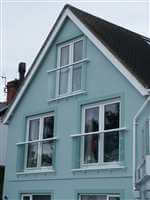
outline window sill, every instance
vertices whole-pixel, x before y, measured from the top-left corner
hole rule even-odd
[[[16,172],[16,175],[20,175],[33,174],[37,174],[50,173],[55,173],[56,171],[51,169],[49,170],[28,170],[21,172]]]
[[[68,94],[56,97],[56,98],[49,99],[48,102],[52,102],[55,101],[69,97],[70,97],[82,94],[86,94],[88,92],[84,90],[78,90],[80,91],[69,93],[71,94]]]
[[[95,166],[91,167],[84,167],[76,169],[72,169],[72,172],[89,171],[95,171],[93,170],[97,171],[98,169],[98,171],[103,170],[111,170],[120,169],[124,169],[127,167],[123,165],[104,165],[106,166],[101,166],[97,167],[99,166],[93,167]]]

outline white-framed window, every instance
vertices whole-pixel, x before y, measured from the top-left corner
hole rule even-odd
[[[111,194],[80,194],[79,196],[79,200],[120,200],[120,196],[119,195]]]
[[[51,195],[41,194],[22,194],[21,196],[21,200],[51,200]]]
[[[84,106],[82,109],[82,134],[84,134],[81,141],[81,167],[94,166],[102,165],[107,164],[118,163],[119,161],[119,140],[120,118],[120,101],[112,101],[114,102],[104,103],[98,103],[91,105]]]
[[[83,38],[83,37],[80,38],[66,43],[58,46],[58,56],[57,65],[58,71],[57,69],[56,88],[56,96],[61,96],[70,94],[82,90],[82,71],[85,55],[84,56],[85,50],[85,42]]]
[[[32,117],[27,120],[27,136],[26,140],[25,157],[25,168],[26,170],[33,169],[47,168],[51,168],[53,167],[54,155],[54,143],[56,138],[54,136],[54,122],[55,118],[54,113],[50,113],[50,114],[39,116],[41,117]]]

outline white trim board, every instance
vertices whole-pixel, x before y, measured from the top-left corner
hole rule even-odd
[[[11,116],[17,105],[24,93],[29,83],[39,66],[44,56],[51,45],[55,37],[59,31],[63,24],[66,18],[69,17],[78,28],[90,39],[93,43],[110,61],[127,79],[140,93],[143,96],[148,95],[148,91],[144,87],[125,67],[99,40],[96,37],[72,12],[67,6],[62,13],[61,13],[56,22],[53,28],[54,28],[47,42],[41,51],[41,52],[38,56],[31,71],[26,79],[24,84],[18,94],[16,98],[7,113],[3,121],[4,124],[8,123],[8,121]]]

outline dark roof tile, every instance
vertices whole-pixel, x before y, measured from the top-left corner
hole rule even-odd
[[[85,12],[78,9],[69,5],[68,6],[69,8],[88,29],[107,47],[124,65],[146,88],[150,88],[150,44],[146,41],[148,41],[148,38],[134,32],[128,30],[119,26],[106,21],[102,19]]]

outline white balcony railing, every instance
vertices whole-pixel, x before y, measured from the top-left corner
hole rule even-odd
[[[145,155],[145,157],[142,162],[141,162],[137,168],[136,173],[136,182],[139,183],[140,183],[147,180],[149,177],[150,179],[150,155]]]

